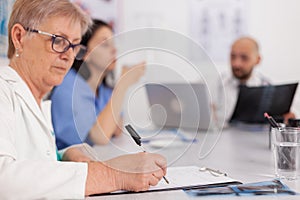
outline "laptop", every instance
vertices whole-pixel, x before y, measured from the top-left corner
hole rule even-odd
[[[211,119],[211,108],[208,94],[208,90],[206,85],[202,83],[194,83],[190,84],[184,83],[165,83],[163,84],[147,84],[145,85],[150,107],[151,119],[153,123],[156,127],[163,128],[178,128],[200,130],[207,130],[209,127]]]
[[[266,112],[270,115],[277,119],[282,118],[282,115],[290,111],[290,109],[298,84],[299,83],[290,83],[292,84],[276,85],[272,85],[256,87],[250,87],[244,86],[240,87],[238,98],[233,114],[230,121],[231,123],[235,123],[239,122],[256,124],[263,123],[268,123],[264,117],[264,112]]]

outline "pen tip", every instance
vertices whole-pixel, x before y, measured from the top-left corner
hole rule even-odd
[[[169,182],[164,175],[163,178],[168,185],[169,183]]]

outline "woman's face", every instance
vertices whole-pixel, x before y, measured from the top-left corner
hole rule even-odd
[[[61,83],[64,77],[70,68],[74,60],[74,53],[71,47],[67,52],[63,53],[58,53],[52,50],[52,37],[45,35],[36,33],[32,33],[28,36],[24,36],[22,39],[22,52],[20,56],[21,68],[21,73],[26,82],[36,88],[37,91],[44,92],[50,91],[52,87],[57,85]],[[72,44],[76,44],[80,43],[81,37],[81,27],[79,23],[72,23],[70,19],[65,17],[52,17],[47,20],[42,24],[35,29],[49,33],[62,36],[69,40]]]
[[[104,26],[100,28],[95,32],[95,33],[88,43],[88,50],[89,52],[87,57],[86,60],[89,64],[91,64],[99,70],[102,71],[111,71],[115,68],[116,56],[116,49],[113,43],[112,38],[113,34],[110,28]]]

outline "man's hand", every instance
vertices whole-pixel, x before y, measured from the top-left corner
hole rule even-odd
[[[283,114],[284,122],[286,124],[288,124],[288,120],[291,119],[295,119],[295,114],[293,112],[290,112]]]

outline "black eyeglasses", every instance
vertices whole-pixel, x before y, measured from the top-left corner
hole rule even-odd
[[[72,44],[69,40],[62,36],[49,33],[34,29],[28,28],[29,27],[25,27],[23,28],[27,31],[45,35],[52,37],[52,50],[58,53],[64,53],[68,51],[70,47],[71,48],[72,48],[76,56],[74,57],[78,60],[82,60],[87,50],[86,47],[80,44]]]

